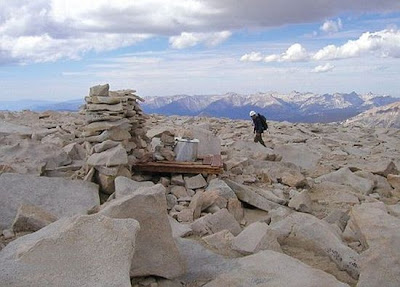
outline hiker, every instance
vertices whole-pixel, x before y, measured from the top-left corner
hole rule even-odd
[[[261,144],[266,147],[266,146],[262,138],[262,133],[266,130],[268,129],[268,124],[267,126],[266,120],[264,116],[254,111],[250,111],[250,114],[249,114],[253,121],[254,129],[254,133],[256,134],[254,138],[254,142],[260,142],[260,144]]]

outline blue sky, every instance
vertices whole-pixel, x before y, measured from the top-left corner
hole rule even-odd
[[[66,0],[0,0],[0,100],[34,99],[59,101],[84,98],[92,85],[110,83],[111,90],[126,89],[136,89],[139,96],[162,96],[178,94],[222,94],[228,92],[236,92],[245,94],[273,91],[284,93],[293,91],[321,93],[348,92],[384,94],[400,97],[399,81],[400,63],[400,0],[363,0],[343,1],[320,0],[317,5],[315,0],[195,0],[88,1]]]

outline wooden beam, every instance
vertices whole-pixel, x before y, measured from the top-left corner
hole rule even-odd
[[[184,162],[186,163],[178,162],[148,162],[146,163],[138,163],[132,166],[134,170],[158,173],[192,173],[196,174],[200,173],[213,174],[220,174],[223,172],[223,168],[219,166],[215,167],[216,166],[205,165],[196,163],[192,163]]]

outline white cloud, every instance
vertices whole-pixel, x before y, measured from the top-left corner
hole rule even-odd
[[[393,29],[388,29],[372,33],[370,32],[363,33],[357,40],[351,40],[341,46],[329,45],[316,52],[313,57],[314,60],[322,60],[343,59],[357,57],[365,54],[372,53],[381,57],[387,57],[400,58],[400,31]]]
[[[351,40],[341,46],[329,45],[326,46],[314,53],[308,53],[304,47],[298,43],[291,45],[284,53],[268,55],[264,57],[264,62],[286,62],[309,61],[314,61],[335,60],[353,58],[372,54],[379,57],[383,57],[400,58],[400,30],[396,29],[386,29],[381,31],[364,33],[356,40]],[[255,61],[254,59],[259,60],[261,53],[257,52],[252,52],[241,57],[241,61]]]
[[[283,53],[281,54],[273,54],[265,56],[264,56],[259,52],[252,52],[248,54],[243,55],[240,59],[242,61],[247,61],[252,62],[264,60],[264,62],[296,62],[308,60],[309,56],[305,48],[300,45],[301,44],[296,43],[292,45]]]
[[[322,73],[331,71],[333,70],[335,66],[329,63],[324,64],[326,65],[320,65],[316,67],[311,71],[317,73]]]
[[[203,43],[207,46],[215,46],[225,41],[231,36],[231,32],[227,31],[220,31],[222,32],[208,33],[193,33],[183,32],[178,36],[173,36],[169,38],[169,42],[172,47],[178,49],[182,49],[194,46]]]
[[[145,35],[127,35],[102,34],[90,34],[83,38],[65,39],[60,39],[54,38],[47,34],[35,36],[23,36],[16,38],[5,36],[0,36],[0,50],[9,51],[9,56],[18,59],[20,63],[41,62],[50,62],[65,58],[74,59],[79,59],[82,53],[92,50],[95,51],[103,51],[112,50],[120,47],[127,46],[142,41],[149,37]]]
[[[339,32],[343,27],[341,19],[340,18],[336,21],[330,20],[325,21],[323,24],[320,28],[321,31],[328,33],[332,33]]]
[[[308,59],[308,55],[305,49],[300,44],[296,43],[295,43],[287,49],[287,51],[281,55],[282,62],[283,61],[292,61],[290,62],[297,61],[303,61],[307,59]]]
[[[259,52],[251,52],[251,53],[243,55],[240,59],[240,61],[242,61],[247,62],[245,61],[252,62],[258,62],[263,60],[263,57],[261,53]]]
[[[16,1],[0,0],[0,42],[7,41],[7,44],[2,44],[0,52],[1,60],[11,59],[29,61],[45,61],[55,59],[75,57],[90,50],[102,50],[101,45],[112,49],[134,44],[137,40],[159,35],[170,37],[176,35],[171,45],[179,47],[201,43],[212,46],[217,44],[229,37],[228,32],[218,32],[246,28],[259,28],[317,21],[330,18],[343,12],[388,12],[400,10],[400,2],[396,0],[336,0],[322,0],[316,5],[314,0],[295,1],[291,0],[272,1],[258,0],[243,1],[231,0],[188,0],[184,1],[168,0],[150,0],[142,1],[120,0],[99,0],[93,1],[71,0],[20,0]],[[32,43],[37,39],[44,39],[45,45],[39,48],[35,46],[33,50],[22,49],[18,42],[27,42]],[[202,34],[217,33],[204,40],[198,36]],[[79,42],[74,51],[70,45]]]

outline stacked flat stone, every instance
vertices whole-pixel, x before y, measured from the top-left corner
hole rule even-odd
[[[153,155],[153,159],[156,161],[173,161],[175,158],[174,148],[175,144],[175,138],[174,134],[170,131],[166,130],[159,135],[160,137],[160,144],[155,147],[155,151]]]
[[[138,101],[144,101],[140,97],[134,94],[137,91],[129,90],[109,91],[109,84],[95,86],[90,88],[89,96],[85,97],[86,104],[83,111],[86,117],[86,125],[83,132],[84,141],[86,141],[90,148],[89,156],[87,162],[91,173],[103,192],[110,194],[114,191],[114,178],[121,175],[131,178],[131,165],[137,161],[143,160],[150,155],[151,157],[149,140],[146,136],[145,122],[146,118],[139,105]]]

